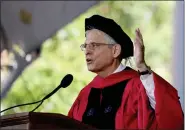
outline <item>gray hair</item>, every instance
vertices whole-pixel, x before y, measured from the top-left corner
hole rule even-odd
[[[95,29],[99,31],[99,32],[103,32],[105,40],[109,43],[107,44],[116,44],[116,41],[110,36],[102,31],[92,27],[89,27],[89,29]],[[88,31],[87,32],[86,30],[85,35],[87,35]]]
[[[109,44],[116,44],[116,41],[110,36],[108,34],[104,33],[104,37],[105,39],[108,43]]]

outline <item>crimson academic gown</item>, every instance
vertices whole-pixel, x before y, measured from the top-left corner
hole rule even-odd
[[[104,78],[97,76],[85,87],[81,90],[78,96],[72,106],[68,114],[68,116],[72,118],[93,126],[98,128],[111,129],[173,129],[171,130],[179,129],[183,129],[184,125],[183,116],[183,112],[179,100],[176,89],[173,87],[160,76],[153,72],[154,83],[155,87],[154,94],[156,102],[155,111],[150,105],[150,103],[144,87],[141,81],[137,72],[131,69],[127,69]]]

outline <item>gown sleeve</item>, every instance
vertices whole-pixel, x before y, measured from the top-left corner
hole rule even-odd
[[[153,73],[154,82],[155,88],[154,92],[156,104],[155,107],[155,115],[159,130],[164,128],[167,129],[183,129],[184,125],[183,117],[184,119],[184,117],[182,109],[177,92],[177,90],[171,85],[161,77],[155,73]]]

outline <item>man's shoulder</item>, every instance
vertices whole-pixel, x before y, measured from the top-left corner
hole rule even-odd
[[[137,71],[136,71],[130,67],[127,66],[125,69],[120,72],[115,73],[103,79],[100,76],[96,75],[86,86],[82,88],[80,92],[81,94],[88,93],[92,87],[99,88],[101,88],[101,85],[99,85],[103,83],[105,86],[109,86],[120,82],[128,80],[129,82],[128,81],[129,85],[131,81],[131,83],[134,82],[136,83],[140,81],[139,79],[139,75]]]
[[[114,79],[118,81],[118,82],[121,81],[134,79],[138,79],[140,77],[137,71],[131,68],[131,67],[125,66],[127,67],[123,70],[119,72],[113,74],[108,77],[108,79]]]

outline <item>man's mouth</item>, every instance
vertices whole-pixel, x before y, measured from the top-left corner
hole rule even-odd
[[[92,60],[90,59],[86,59],[87,64],[93,63],[92,62]]]

